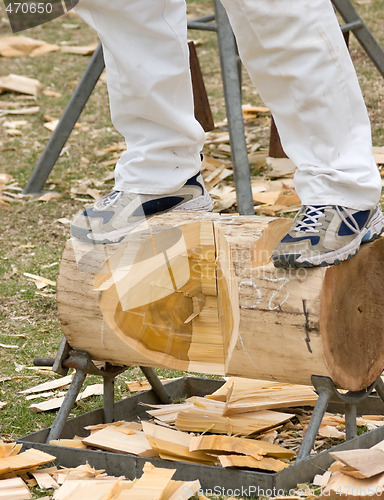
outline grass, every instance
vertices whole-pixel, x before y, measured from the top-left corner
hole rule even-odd
[[[33,413],[27,408],[29,404],[19,392],[26,388],[49,379],[52,375],[38,373],[30,369],[35,357],[54,357],[62,335],[56,307],[54,286],[38,290],[34,282],[23,273],[40,275],[53,280],[57,279],[58,265],[64,245],[69,236],[69,228],[57,220],[65,217],[69,219],[92,198],[79,193],[87,180],[87,186],[99,190],[101,195],[110,189],[111,181],[106,179],[114,167],[104,162],[113,158],[113,154],[102,153],[102,149],[122,141],[110,122],[106,84],[101,78],[79,120],[81,127],[73,131],[46,185],[46,189],[61,193],[61,198],[43,202],[32,198],[11,201],[8,208],[0,208],[0,344],[16,345],[18,349],[0,347],[0,400],[9,404],[0,411],[0,438],[14,439],[50,425],[55,413]],[[59,118],[90,58],[53,52],[37,58],[26,57],[2,59],[0,76],[15,73],[39,79],[45,87],[61,94],[54,98],[43,94],[35,100],[40,109],[37,114],[24,117],[0,117],[0,172],[12,175],[14,188],[21,190],[25,185],[51,133],[43,127],[45,115]],[[372,123],[373,141],[375,145],[384,145],[384,118],[383,107],[384,81],[352,36],[351,50]],[[216,37],[213,33],[192,31],[189,36],[202,42],[197,48],[215,120],[220,122],[225,116],[224,101],[220,77]],[[68,15],[22,34],[52,43],[66,42],[76,46],[97,42],[96,34],[77,17]],[[384,0],[360,1],[359,11],[379,41],[384,45]],[[196,0],[188,2],[189,17],[194,18],[212,11],[212,2]],[[269,135],[268,120],[262,118],[259,122],[246,125],[257,132],[261,146],[267,148]],[[129,395],[124,381],[139,376],[139,369],[133,367],[117,379],[117,398]],[[244,71],[243,93],[245,102],[257,105],[262,103]],[[7,136],[3,121],[24,118],[28,123],[21,128],[22,136]],[[35,104],[33,99],[5,92],[0,97],[1,101],[28,106]],[[100,398],[95,397],[90,401],[81,402],[72,414],[76,415],[100,406]],[[3,6],[0,6],[0,35],[10,35]],[[91,376],[89,384],[99,380]]]

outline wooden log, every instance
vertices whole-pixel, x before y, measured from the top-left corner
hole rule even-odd
[[[360,390],[372,383],[380,374],[384,366],[383,306],[384,266],[384,237],[363,246],[358,254],[350,261],[326,268],[276,270],[269,259],[272,249],[288,230],[292,221],[288,219],[174,212],[149,219],[143,227],[131,234],[117,247],[85,245],[87,249],[68,243],[63,255],[58,280],[58,307],[63,330],[72,348],[87,350],[94,359],[127,365],[138,364],[214,374],[222,374],[308,385],[312,374],[331,377],[338,387],[350,390]]]

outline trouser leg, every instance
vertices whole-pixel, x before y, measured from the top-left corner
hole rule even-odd
[[[285,151],[298,167],[295,176],[295,186],[303,204],[322,205],[335,204],[357,209],[364,209],[374,206],[379,199],[381,188],[380,176],[372,156],[371,133],[369,119],[355,72],[330,1],[324,0],[221,0],[226,8],[237,39],[241,58],[264,102],[270,107],[276,122]]]
[[[178,189],[200,169],[200,153],[205,137],[204,131],[194,117],[194,107],[189,65],[185,0],[80,0],[76,10],[98,33],[103,45],[112,120],[115,127],[125,138],[127,148],[117,163],[115,173],[115,189],[139,193],[154,194],[169,193]]]

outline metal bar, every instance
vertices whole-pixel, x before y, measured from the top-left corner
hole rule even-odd
[[[299,450],[297,454],[296,463],[303,461],[307,457],[308,457],[313,447],[321,422],[323,418],[329,402],[331,396],[330,392],[326,390],[322,390],[319,394],[314,410],[306,431],[301,445]]]
[[[384,404],[384,383],[380,376],[378,378],[375,385],[375,389],[380,398],[383,402]]]
[[[85,370],[78,369],[76,372],[66,396],[63,403],[60,408],[54,421],[51,427],[46,441],[49,445],[50,440],[55,440],[60,438],[62,432],[67,420],[70,413],[75,403],[77,397],[82,387],[87,374]]]
[[[103,379],[104,385],[103,397],[104,403],[104,423],[110,423],[114,421],[114,417],[115,395],[115,389],[114,387],[115,377],[106,377],[106,375]]]
[[[52,367],[55,361],[55,358],[34,358],[33,365],[39,367]]]
[[[104,61],[101,43],[99,44],[71,98],[67,105],[61,118],[42,154],[23,192],[25,194],[35,194],[41,192],[48,177],[56,162],[58,157],[92,92],[104,68]]]
[[[193,29],[197,30],[208,31],[217,32],[217,25],[218,24],[214,23],[207,24],[195,21],[192,21],[188,22],[188,29]]]
[[[52,366],[52,371],[59,374],[63,376],[67,375],[69,369],[62,364],[69,356],[71,348],[63,335],[58,349],[56,357]]]
[[[362,47],[373,62],[382,76],[384,77],[384,52],[352,4],[349,0],[332,0],[333,5],[340,14],[346,23],[360,22],[362,26],[354,28],[353,32]]]
[[[353,438],[357,437],[357,422],[356,424],[357,411],[356,404],[351,403],[353,404],[345,404],[345,422],[346,440],[349,440]]]
[[[204,16],[194,19],[192,22],[200,22],[204,23],[213,21],[215,20],[215,16],[214,14],[211,14]]]
[[[352,31],[362,26],[363,26],[363,22],[360,20],[352,22],[351,22],[341,26],[341,30],[343,33],[347,32]]]
[[[140,368],[150,384],[154,392],[159,399],[163,404],[167,404],[172,403],[172,399],[166,390],[158,377],[152,368],[148,367],[140,366]]]
[[[236,43],[234,37],[226,12],[220,1],[221,0],[215,0],[215,12],[218,29],[217,33],[220,56],[221,68],[230,140],[238,208],[238,212],[243,215],[254,215],[254,207],[251,186],[250,175],[242,109],[241,87],[238,70],[238,59]]]

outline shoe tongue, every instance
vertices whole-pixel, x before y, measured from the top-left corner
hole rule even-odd
[[[107,194],[98,200],[94,205],[96,209],[101,210],[107,208],[113,204],[119,196],[120,195],[120,191],[111,191],[113,192]]]

